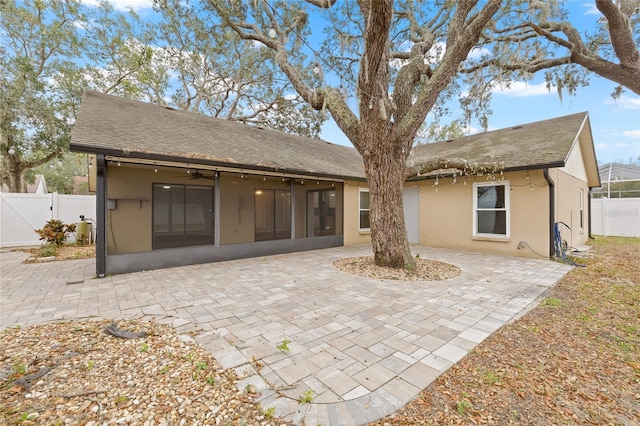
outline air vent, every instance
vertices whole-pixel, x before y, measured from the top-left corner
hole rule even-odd
[[[513,131],[514,130],[522,128],[522,125],[520,125],[512,127]]]

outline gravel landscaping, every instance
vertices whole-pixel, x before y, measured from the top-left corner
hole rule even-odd
[[[223,370],[209,352],[193,342],[189,336],[180,336],[168,326],[152,322],[131,320],[118,322],[119,329],[130,331],[147,331],[148,337],[125,339],[115,337],[104,332],[110,321],[100,320],[82,320],[6,329],[0,333],[0,425],[10,424],[85,425],[121,424],[160,425],[280,425],[276,420],[269,418],[270,413],[253,402],[253,388],[238,390],[236,384],[239,379],[234,370]],[[46,371],[42,377],[25,381],[30,375]]]

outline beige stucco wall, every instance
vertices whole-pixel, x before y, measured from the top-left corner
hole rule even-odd
[[[577,179],[586,182],[588,181],[587,172],[585,166],[585,162],[582,150],[582,146],[577,139],[573,146],[567,159],[566,164],[561,170],[565,173],[572,176]],[[584,132],[579,135],[579,139],[583,139],[587,137],[587,134]]]
[[[367,182],[351,181],[346,181],[344,188],[344,245],[352,245],[370,243],[370,235],[368,231],[361,232],[359,229],[359,206],[360,188],[367,188]]]
[[[97,173],[97,157],[93,154],[87,154],[88,162],[90,166],[88,172],[88,191],[92,193],[96,193]]]
[[[588,240],[589,219],[589,201],[588,199],[589,189],[586,183],[563,170],[559,168],[553,176],[556,188],[555,215],[557,222],[562,222],[569,226],[571,230],[561,224],[560,229],[561,237],[568,242],[569,247],[575,246],[583,244]],[[582,228],[580,221],[580,209],[581,205],[583,209],[583,215]]]
[[[505,182],[509,183],[512,190],[509,194],[510,200],[510,237],[503,240],[490,240],[473,237],[473,177],[466,179],[468,184],[464,185],[465,179],[458,177],[455,185],[450,178],[440,179],[436,190],[433,179],[419,182],[420,194],[420,243],[424,245],[482,252],[486,252],[526,257],[536,257],[549,256],[549,225],[548,218],[549,204],[548,187],[541,171],[531,171],[527,180],[527,172],[508,173],[504,175]],[[520,241],[525,241],[529,247],[518,249]],[[475,178],[477,182],[487,182],[486,177],[480,176]]]
[[[555,207],[554,214],[556,222],[563,222],[571,228],[560,225],[560,231],[562,239],[567,241],[569,247],[583,244],[588,240],[589,220],[589,189],[587,181],[587,171],[582,150],[583,144],[575,143],[567,159],[565,167],[551,170],[550,175],[555,185]],[[589,138],[588,133],[582,132],[579,138]],[[582,206],[583,216],[582,227],[580,221],[580,212]]]
[[[152,195],[154,183],[183,184],[213,186],[213,180],[190,180],[184,169],[159,169],[155,173],[152,167],[108,164],[107,177],[107,198],[116,200],[117,208],[107,211],[107,228],[108,254],[148,251],[152,249]],[[290,190],[290,183],[283,181],[281,177],[265,177],[245,174],[243,179],[240,174],[220,173],[220,244],[232,244],[253,242],[255,234],[255,219],[254,212],[255,190],[262,189]],[[342,184],[322,181],[309,180],[302,184],[298,181],[295,188],[296,208],[295,216],[296,226],[296,238],[307,238],[307,190],[336,189],[336,232],[339,236],[343,231],[342,208],[343,203]],[[210,176],[213,172],[203,173]]]

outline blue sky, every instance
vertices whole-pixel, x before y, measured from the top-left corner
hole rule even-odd
[[[617,85],[608,80],[594,75],[590,77],[590,85],[579,90],[578,94],[574,96],[565,95],[561,101],[555,90],[547,91],[541,74],[532,81],[515,83],[507,92],[494,92],[492,104],[493,113],[489,121],[489,130],[493,130],[585,111],[589,113],[598,162],[604,164],[611,162],[627,163],[633,161],[640,165],[640,97],[627,89],[616,101],[609,96]],[[578,30],[592,28],[600,15],[596,9],[593,0],[570,0],[567,5],[570,14],[568,19]],[[109,0],[115,7],[123,9],[130,6],[143,17],[150,10],[151,0]],[[333,122],[327,122],[323,128],[321,138],[335,143],[349,145],[351,144]],[[87,4],[91,4],[95,0],[82,0]],[[471,128],[471,133],[478,131]]]

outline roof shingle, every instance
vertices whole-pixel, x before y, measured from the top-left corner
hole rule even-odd
[[[588,115],[585,111],[570,115],[472,135],[445,142],[434,143],[416,146],[412,155],[415,163],[441,158],[447,158],[466,159],[471,162],[479,163],[500,164],[506,169],[518,169],[544,167],[563,166],[577,138]]]
[[[325,141],[297,136],[235,122],[177,110],[151,104],[134,101],[93,91],[85,91],[77,120],[72,133],[72,150],[88,152],[122,152],[122,157],[149,158],[156,156],[167,156],[228,164],[232,166],[294,172],[312,174],[364,178],[364,171],[361,157],[354,148],[329,143]]]

